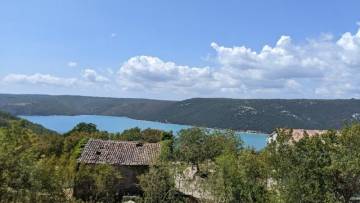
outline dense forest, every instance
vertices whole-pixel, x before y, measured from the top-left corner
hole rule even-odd
[[[152,142],[160,142],[162,146],[161,154],[152,166],[138,178],[142,192],[137,197],[127,197],[136,202],[152,203],[163,202],[227,202],[232,203],[245,202],[350,202],[360,191],[360,123],[345,124],[340,131],[329,131],[325,134],[311,137],[306,136],[296,143],[288,132],[279,130],[277,140],[271,143],[263,150],[257,151],[245,147],[232,131],[212,131],[196,128],[182,130],[176,138],[171,133],[152,129],[141,130],[137,128],[127,130],[121,133],[111,133],[99,131],[94,124],[81,123],[65,134],[60,135],[24,120],[17,118],[5,113],[0,113],[0,202],[120,202],[128,200],[113,188],[123,175],[112,166],[107,164],[91,165],[78,164],[77,160],[89,138],[108,140],[138,141],[143,143]],[[177,187],[177,174],[190,166],[196,170],[196,189],[200,192],[195,200]],[[78,191],[72,191],[75,186]]]
[[[0,94],[0,109],[15,115],[78,115],[82,114],[120,116],[124,116],[137,119],[166,122],[180,124],[185,124],[194,126],[240,130],[255,130],[269,133],[274,129],[278,127],[300,128],[313,129],[338,129],[347,122],[360,121],[360,100],[355,99],[343,100],[329,100],[299,99],[290,100],[270,99],[246,99],[198,98],[179,101],[171,101],[140,99],[112,98],[69,96],[29,95],[18,95]]]

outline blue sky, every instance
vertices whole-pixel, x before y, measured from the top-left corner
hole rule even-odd
[[[140,97],[164,99],[181,99],[195,97],[270,98],[360,98],[360,84],[356,80],[360,75],[360,34],[359,30],[360,12],[360,1],[321,0],[315,1],[276,0],[248,1],[217,1],[213,0],[183,1],[109,1],[74,1],[70,0],[48,1],[0,1],[0,93],[76,94],[85,95],[121,97]]]

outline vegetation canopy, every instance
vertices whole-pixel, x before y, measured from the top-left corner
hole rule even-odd
[[[81,123],[63,136],[31,123],[1,112],[0,143],[0,202],[120,202],[126,199],[132,199],[138,202],[227,202],[231,203],[244,202],[351,202],[360,191],[360,123],[346,124],[341,131],[328,131],[327,133],[311,137],[307,135],[297,141],[292,140],[291,131],[279,131],[276,140],[260,151],[244,147],[241,140],[231,131],[219,131],[194,128],[182,130],[175,138],[172,133],[151,129],[132,128],[121,133],[110,133],[98,130],[94,124]],[[140,189],[136,197],[130,197],[118,189],[127,174],[116,166],[105,164],[85,165],[77,161],[89,139],[96,139],[145,143],[161,142],[161,152],[157,160],[151,165],[139,168],[133,167],[127,169],[137,171],[136,183]]]

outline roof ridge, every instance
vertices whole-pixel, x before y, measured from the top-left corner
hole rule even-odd
[[[98,141],[105,142],[120,143],[129,143],[133,144],[131,143],[138,144],[136,143],[151,144],[160,144],[160,142],[152,143],[148,142],[136,141],[130,141],[114,140],[110,140],[94,139],[93,138],[89,139],[89,142],[92,141]]]

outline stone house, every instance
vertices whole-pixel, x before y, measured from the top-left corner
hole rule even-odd
[[[122,180],[119,184],[119,193],[126,195],[138,195],[141,191],[139,186],[137,177],[148,170],[149,166],[153,164],[160,155],[161,145],[160,143],[143,143],[128,141],[116,141],[106,140],[90,139],[85,146],[81,155],[77,161],[82,164],[109,164],[118,168],[122,175]]]

